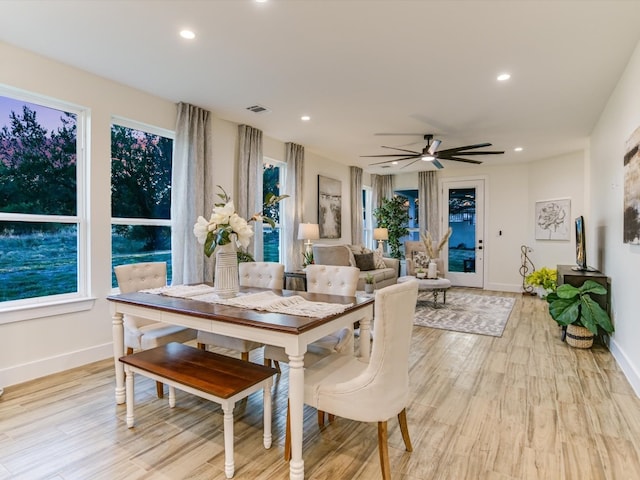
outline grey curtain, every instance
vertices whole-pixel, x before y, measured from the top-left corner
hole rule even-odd
[[[363,228],[362,224],[363,218],[362,187],[362,178],[363,172],[362,168],[354,166],[350,166],[350,186],[351,208],[351,243],[357,245],[363,243]]]
[[[379,175],[371,174],[372,184],[372,207],[374,212],[381,204],[383,199],[387,198],[388,199],[393,197],[393,175]]]
[[[262,172],[263,172],[262,131],[246,125],[238,126],[239,137],[238,160],[238,183],[235,190],[234,204],[239,215],[246,219],[250,218],[254,213],[262,211],[263,203]],[[262,261],[263,255],[262,222],[253,223],[254,231],[254,236],[247,250],[253,255],[256,261]]]
[[[419,222],[421,233],[428,229],[434,239],[439,239],[439,211],[437,181],[437,176],[435,171],[420,171],[418,177],[419,218]]]
[[[299,226],[302,221],[303,201],[303,191],[302,191],[304,167],[304,147],[293,143],[285,143],[285,159],[286,163],[285,178],[285,190],[281,193],[290,195],[288,199],[283,200],[284,222],[281,232],[283,236],[283,243],[284,253],[283,257],[286,271],[293,271],[302,268],[302,261],[303,241],[297,239],[297,235]]]
[[[210,217],[214,201],[211,189],[213,184],[211,168],[208,162],[211,158],[211,140],[210,113],[205,109],[179,102],[176,126],[176,135],[172,168],[171,213],[172,271],[172,284],[196,283],[211,279],[213,272],[212,262],[204,256],[203,247],[197,241],[193,233],[193,227],[198,216]]]

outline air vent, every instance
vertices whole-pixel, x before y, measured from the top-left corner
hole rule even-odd
[[[261,105],[257,104],[247,107],[246,109],[253,112],[253,113],[260,114],[265,113],[269,113],[271,110],[266,107],[265,107]]]

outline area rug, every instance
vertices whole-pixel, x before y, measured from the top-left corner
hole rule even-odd
[[[418,298],[414,323],[415,325],[475,334],[501,337],[515,302],[515,298],[491,295],[480,295],[453,290],[447,292],[446,304],[441,305],[442,295],[438,296],[438,308],[433,307],[433,294],[429,292],[421,292]]]

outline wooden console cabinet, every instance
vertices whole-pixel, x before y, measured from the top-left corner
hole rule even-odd
[[[592,280],[602,285],[607,289],[607,295],[593,295],[593,299],[606,311],[610,314],[611,285],[610,278],[598,271],[578,271],[572,270],[572,265],[557,265],[557,285],[559,286],[566,283],[579,288],[586,280]]]

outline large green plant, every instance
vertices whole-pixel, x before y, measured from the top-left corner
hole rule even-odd
[[[410,219],[405,197],[395,196],[389,199],[383,199],[382,204],[373,212],[379,227],[388,229],[388,241],[391,257],[401,259],[402,255],[400,248],[400,239],[409,233],[407,226]]]
[[[608,313],[592,298],[590,294],[604,295],[608,292],[605,287],[592,280],[588,280],[578,288],[568,284],[560,285],[555,292],[549,293],[546,299],[549,304],[549,312],[553,319],[561,326],[573,324],[585,327],[595,335],[598,333],[598,326],[608,333],[612,333],[614,328]]]

